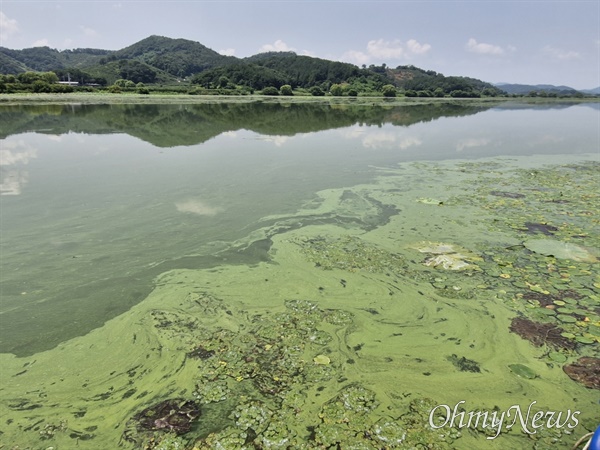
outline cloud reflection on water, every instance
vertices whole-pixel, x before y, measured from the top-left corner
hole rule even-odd
[[[180,212],[193,214],[203,216],[214,216],[223,211],[223,208],[219,207],[215,207],[211,206],[204,201],[192,199],[187,200],[175,203],[176,208]]]
[[[28,182],[29,176],[28,171],[18,167],[6,168],[12,166],[27,165],[33,159],[37,158],[37,150],[27,144],[22,140],[17,141],[3,141],[0,146],[0,195],[21,195],[23,186]]]

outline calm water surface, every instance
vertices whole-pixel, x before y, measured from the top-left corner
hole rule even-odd
[[[402,216],[414,224],[398,234],[419,236],[421,241],[440,241],[419,225],[430,210],[412,210],[400,203],[385,209],[386,200],[357,189],[412,163],[434,164],[475,163],[497,159],[527,166],[533,161],[564,164],[599,161],[599,104],[535,106],[503,103],[479,107],[466,102],[415,106],[258,103],[188,105],[57,105],[0,107],[0,196],[1,220],[0,265],[0,352],[29,360],[101,327],[146,299],[169,271],[185,269],[215,271],[242,270],[273,260],[272,245],[280,233],[338,224],[347,229],[374,230]],[[458,178],[447,185],[435,185],[443,176],[427,167],[410,172],[386,196],[423,185],[422,197],[431,201],[447,200],[450,190],[459,186]],[[340,192],[339,205],[350,205],[351,213],[339,209],[312,216],[310,211],[327,205],[327,192]],[[490,168],[473,170],[473,184],[460,184],[463,194],[481,187],[476,177]],[[273,292],[264,289],[264,308],[273,304]],[[134,412],[151,400],[146,398],[129,405]],[[235,285],[236,275],[214,283]],[[101,449],[102,433],[89,431]],[[362,308],[380,313],[380,302]],[[240,279],[240,285],[262,289]],[[281,288],[284,298],[296,295]],[[581,231],[593,235],[598,232],[597,228]],[[1,396],[12,399],[5,389]],[[589,206],[597,214],[597,203]]]

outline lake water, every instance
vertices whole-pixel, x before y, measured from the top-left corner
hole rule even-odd
[[[143,448],[162,440],[197,448],[373,448],[401,448],[420,442],[447,448],[566,448],[599,423],[599,392],[570,379],[561,367],[598,355],[600,337],[599,206],[600,184],[600,110],[597,103],[528,105],[521,103],[438,102],[433,104],[372,104],[219,101],[215,103],[0,106],[0,260],[1,444],[23,448]],[[462,400],[465,411],[507,411],[513,404],[532,411],[580,411],[577,427],[547,425],[529,436],[519,424],[496,437],[492,426],[427,426],[433,405],[455,405]]]

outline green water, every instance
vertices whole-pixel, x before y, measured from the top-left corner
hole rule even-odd
[[[484,107],[457,103],[426,106],[217,103],[204,105],[114,105],[2,107],[1,268],[1,444],[23,448],[141,448],[166,438],[163,432],[136,429],[135,414],[164,399],[179,398],[197,401],[203,412],[190,431],[178,438],[191,448],[381,448],[409,448],[419,442],[443,448],[544,448],[552,443],[564,449],[598,424],[599,393],[569,379],[560,367],[582,356],[597,356],[600,300],[598,198],[599,187],[597,104],[536,108],[502,104]],[[578,428],[544,429],[529,437],[516,427],[493,440],[485,440],[487,430],[428,428],[430,405],[454,405],[463,399],[467,410],[536,406],[537,411],[581,411]],[[576,346],[556,351],[548,343],[538,348],[508,330],[516,315],[562,327]],[[586,261],[555,258],[529,251],[522,243],[541,238],[572,244],[590,256]],[[568,290],[574,304],[563,312],[543,308],[532,293],[550,298]],[[435,267],[438,254],[422,250],[438,244],[454,246],[440,260],[461,261],[469,267],[456,271]],[[526,229],[526,222],[556,226],[551,236]],[[185,355],[197,347],[214,352],[204,360]],[[532,371],[534,378],[520,377],[513,370],[519,363]]]

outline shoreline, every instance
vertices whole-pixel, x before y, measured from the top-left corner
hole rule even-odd
[[[180,103],[193,104],[238,102],[243,103],[260,102],[279,103],[316,103],[360,105],[371,104],[390,105],[418,105],[436,103],[503,104],[507,103],[530,104],[538,105],[543,104],[567,104],[600,103],[600,97],[580,98],[501,98],[497,97],[479,98],[442,98],[398,97],[394,98],[376,97],[342,97],[326,96],[322,97],[306,96],[233,95],[197,95],[175,94],[152,94],[148,95],[132,93],[119,94],[107,93],[70,93],[66,94],[46,93],[18,93],[14,94],[0,94],[0,105],[39,104],[172,104]]]

